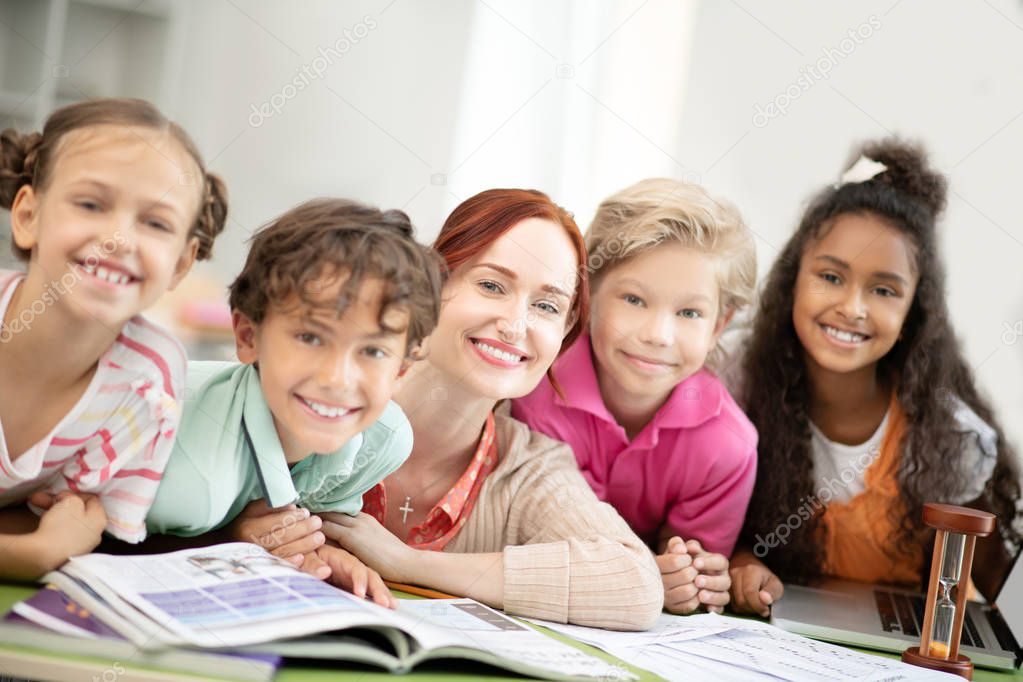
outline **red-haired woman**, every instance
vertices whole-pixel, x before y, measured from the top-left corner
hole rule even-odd
[[[434,246],[450,267],[438,327],[428,339],[425,359],[411,368],[396,398],[410,419],[415,437],[413,452],[404,465],[364,497],[364,512],[357,517],[325,515],[324,531],[384,577],[470,597],[513,614],[614,629],[637,630],[651,626],[662,608],[662,583],[651,553],[610,505],[599,502],[579,472],[572,451],[511,418],[499,401],[525,395],[536,387],[562,349],[569,347],[586,325],[589,301],[583,240],[571,215],[537,191],[497,189],[480,193],[459,205],[447,220]]]

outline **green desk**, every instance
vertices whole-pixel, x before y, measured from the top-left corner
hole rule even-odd
[[[286,666],[275,676],[275,682],[337,682],[341,680],[395,680],[395,675],[360,666],[338,667],[304,667]],[[460,664],[453,668],[442,668],[435,665],[410,676],[421,682],[456,680],[480,680],[500,678],[523,679],[519,676],[493,671],[492,675],[479,675],[479,667],[472,664]],[[0,583],[0,613],[6,613],[14,603],[30,596],[39,587],[23,584]],[[655,681],[661,678],[621,662],[601,651],[541,628],[545,632],[556,638],[603,659],[617,662],[637,674],[642,681]],[[1023,672],[1002,673],[977,668],[973,679],[979,682],[998,682],[1023,681]],[[90,659],[68,656],[67,661],[81,660],[85,664]],[[123,680],[119,677],[118,682],[128,682],[130,675],[126,675]],[[191,679],[170,675],[166,679]],[[119,662],[130,670],[130,661]],[[10,649],[6,644],[0,643],[0,650]],[[894,655],[866,652],[894,658]],[[110,661],[104,661],[101,665],[110,666]],[[90,675],[82,679],[93,679]]]

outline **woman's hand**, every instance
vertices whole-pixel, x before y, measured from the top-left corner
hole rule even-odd
[[[324,520],[323,529],[328,538],[353,554],[386,580],[423,586],[452,595],[469,597],[499,610],[504,607],[504,558],[502,552],[459,554],[410,548],[371,516],[362,512],[354,517],[332,512],[320,514]]]
[[[741,613],[755,613],[763,617],[770,616],[770,606],[783,596],[784,586],[776,575],[748,551],[738,551],[733,557],[730,572],[732,582],[731,594],[734,611]]]
[[[355,517],[335,512],[320,513],[323,523],[322,530],[328,537],[350,552],[385,579],[397,582],[411,582],[409,569],[417,551],[410,548],[383,526],[373,517],[365,513],[360,513]]]

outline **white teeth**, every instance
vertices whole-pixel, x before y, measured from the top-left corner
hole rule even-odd
[[[506,352],[482,342],[474,341],[474,344],[489,355],[507,362],[521,362],[521,356]]]
[[[335,418],[347,414],[349,410],[342,408],[332,407],[312,401],[303,397],[302,401],[316,413],[326,418]]]
[[[860,343],[868,337],[858,334],[837,329],[830,326],[824,325],[825,333],[841,341],[848,343]]]
[[[87,264],[83,264],[82,269],[88,274],[99,279],[115,284],[126,284],[132,279],[129,275],[101,266]]]

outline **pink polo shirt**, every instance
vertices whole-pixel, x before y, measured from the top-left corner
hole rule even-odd
[[[632,442],[602,402],[588,338],[585,334],[554,364],[554,372],[566,399],[559,397],[546,377],[530,395],[513,401],[512,414],[535,430],[571,445],[581,471],[599,498],[615,507],[636,533],[652,547],[657,543],[659,529],[665,524],[684,539],[698,539],[706,550],[730,556],[738,537],[755,481],[757,454],[757,431],[716,376],[705,368],[682,382]]]

